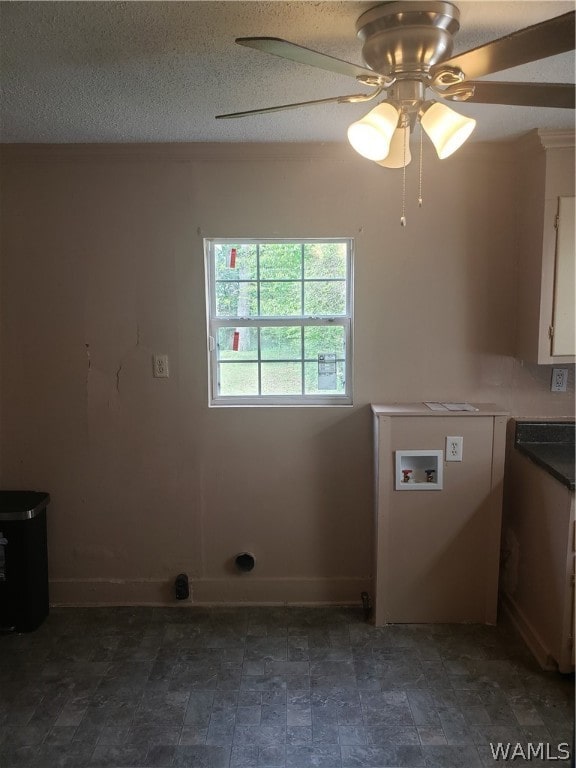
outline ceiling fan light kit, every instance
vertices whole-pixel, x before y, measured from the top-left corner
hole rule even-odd
[[[348,129],[348,139],[353,148],[364,157],[388,168],[398,168],[408,164],[409,158],[406,163],[399,161],[400,142],[407,145],[407,152],[409,156],[409,142],[410,122],[403,106],[398,110],[387,101],[376,107],[362,119],[352,124]],[[429,102],[419,105],[418,115],[421,125],[433,144],[440,159],[449,157],[466,141],[476,126],[476,121],[460,114],[443,104],[436,102]],[[393,150],[394,143],[394,151],[389,163],[385,162]]]
[[[348,139],[356,152],[386,168],[402,168],[404,172],[410,160],[409,136],[419,122],[433,144],[440,159],[448,157],[467,141],[477,122],[426,96],[428,88],[436,97],[451,101],[462,102],[575,109],[575,85],[568,83],[536,83],[475,81],[476,78],[574,50],[575,46],[575,11],[570,12],[517,31],[468,51],[453,56],[454,38],[460,27],[460,12],[453,3],[418,0],[382,3],[360,15],[355,29],[363,44],[362,51],[365,66],[350,63],[278,38],[261,37],[237,38],[236,43],[273,55],[349,77],[372,89],[372,93],[349,95],[216,116],[221,119],[249,116],[298,107],[329,103],[352,103],[373,100],[385,92],[386,98],[361,119],[348,127]],[[420,183],[422,174],[422,130],[420,130]],[[403,212],[401,223],[405,225],[403,189]]]

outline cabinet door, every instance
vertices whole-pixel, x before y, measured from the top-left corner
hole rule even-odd
[[[553,330],[551,356],[573,355],[576,353],[575,290],[575,218],[575,197],[559,197],[556,251],[553,317]]]

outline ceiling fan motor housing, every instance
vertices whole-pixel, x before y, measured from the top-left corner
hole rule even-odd
[[[431,67],[443,60],[450,57],[453,49],[453,36],[459,29],[459,9],[450,2],[405,2],[386,2],[371,9],[359,17],[356,26],[357,35],[363,42],[362,54],[367,66],[382,75],[393,75],[398,79],[420,77],[427,74]]]

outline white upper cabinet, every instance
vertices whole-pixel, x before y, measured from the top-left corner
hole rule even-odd
[[[558,209],[553,310],[552,357],[574,355],[576,347],[575,287],[576,280],[575,207],[575,197],[560,197]]]
[[[574,236],[575,140],[574,132],[558,131],[533,131],[519,145],[517,185],[519,219],[517,288],[518,294],[517,337],[516,356],[526,361],[544,364],[576,362],[575,321],[575,243]]]

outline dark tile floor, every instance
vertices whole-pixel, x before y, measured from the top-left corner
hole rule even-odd
[[[503,743],[526,752],[530,743],[539,757],[525,764],[563,766],[561,745],[572,740],[574,678],[541,671],[514,634],[502,628],[466,625],[398,625],[374,629],[357,609],[246,608],[228,609],[175,608],[118,608],[114,609],[55,609],[36,633],[0,636],[0,768],[30,767],[39,768],[470,768],[508,764],[493,759],[490,744]],[[519,756],[510,765],[524,764]]]

